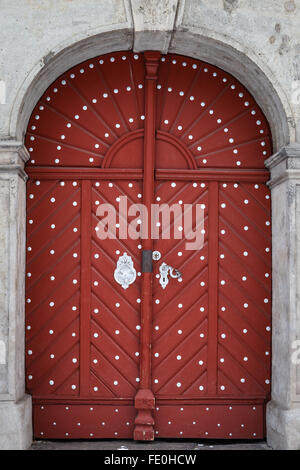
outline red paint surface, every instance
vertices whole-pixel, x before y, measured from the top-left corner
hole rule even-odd
[[[266,120],[250,94],[234,78],[217,68],[193,59],[174,55],[164,57],[159,61],[158,78],[147,89],[144,55],[121,52],[95,58],[77,66],[57,79],[37,104],[28,125],[26,141],[31,157],[28,164],[26,322],[26,361],[27,391],[34,396],[34,433],[36,438],[132,438],[135,424],[146,417],[136,417],[144,399],[146,414],[152,409],[149,397],[134,401],[138,390],[152,390],[155,398],[154,427],[155,437],[230,438],[260,438],[264,436],[264,410],[270,391],[271,258],[270,199],[263,162],[271,152],[270,134]],[[201,250],[185,250],[185,241],[174,238],[154,240],[152,248],[162,253],[161,260],[153,262],[153,274],[140,275],[142,248],[151,250],[153,242],[119,238],[100,241],[96,235],[96,210],[100,203],[108,202],[116,206],[121,195],[127,195],[129,203],[162,203],[205,204],[205,243]],[[138,274],[135,282],[125,291],[113,278],[118,257],[125,252],[131,256]],[[163,291],[156,276],[163,260],[183,273],[182,283],[173,278]],[[147,315],[141,315],[146,303]]]

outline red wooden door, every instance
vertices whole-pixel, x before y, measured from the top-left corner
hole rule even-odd
[[[270,328],[271,308],[270,197],[266,182],[269,176],[262,163],[271,151],[269,127],[262,113],[252,97],[234,78],[213,66],[190,58],[173,55],[162,57],[157,53],[134,54],[121,52],[94,58],[73,68],[57,79],[36,105],[28,125],[26,141],[31,157],[27,166],[28,175],[26,306],[26,369],[27,391],[33,395],[34,433],[37,438],[131,438],[147,440],[157,437],[226,438],[260,438],[264,436],[264,412],[270,389]],[[143,203],[148,211],[148,227],[153,226],[157,236],[137,230],[135,237],[124,232],[136,217],[120,209],[125,199],[128,208]],[[97,210],[105,205],[115,209],[115,217],[108,238],[100,240],[98,230],[101,219]],[[117,281],[115,272],[124,253],[130,257],[135,274],[129,286]],[[160,217],[153,222],[150,210],[153,204],[176,208],[167,222]],[[191,229],[199,235],[200,245],[191,249],[186,229],[185,210],[190,211]],[[168,275],[167,284],[162,286],[160,269],[163,263],[179,270],[182,277]],[[142,231],[147,219],[135,221]],[[203,217],[199,226],[197,216],[198,208]]]

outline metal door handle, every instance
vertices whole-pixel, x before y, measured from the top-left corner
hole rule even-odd
[[[165,288],[169,282],[168,276],[169,274],[171,278],[175,278],[176,279],[180,282],[182,279],[182,275],[179,270],[163,262],[160,266],[159,270],[160,272],[160,278],[159,282],[164,290]]]
[[[131,283],[132,284],[135,281],[136,277],[136,271],[133,264],[132,258],[125,252],[124,252],[122,256],[120,256],[117,262],[117,266],[114,272],[114,278],[118,284],[119,284],[124,288],[122,289],[127,289]]]

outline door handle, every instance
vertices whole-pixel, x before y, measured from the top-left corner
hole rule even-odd
[[[117,266],[114,272],[114,279],[115,279],[117,283],[121,285],[123,289],[127,289],[131,283],[132,284],[135,281],[136,277],[136,271],[133,264],[132,258],[131,258],[125,251],[121,257],[121,254],[117,262]]]
[[[160,266],[159,270],[160,274],[160,278],[159,282],[164,290],[165,288],[169,282],[169,280],[168,276],[169,274],[171,278],[177,279],[180,283],[182,279],[182,275],[181,272],[177,269],[163,262]]]

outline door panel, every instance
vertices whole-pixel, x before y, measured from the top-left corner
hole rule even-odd
[[[74,354],[74,358],[78,359],[79,337],[79,321],[78,304],[80,293],[80,287],[78,282],[80,269],[80,230],[74,231],[80,219],[80,187],[72,185],[72,182],[32,181],[28,183],[27,224],[27,279],[26,302],[26,337],[27,387],[28,391],[35,390],[36,395],[48,395],[57,391],[70,376],[74,374],[74,388],[70,388],[70,396],[78,395],[78,379],[76,375],[78,364],[67,358],[71,350]],[[42,264],[44,271],[39,270]],[[41,213],[37,210],[41,207]]]
[[[91,407],[84,403],[97,401],[108,407],[105,411],[99,407],[94,408],[102,411],[97,416],[109,430],[105,429],[94,436],[112,436],[129,437],[128,433],[132,430],[132,406],[127,406],[135,395],[139,382],[140,279],[141,269],[139,240],[115,239],[100,240],[95,229],[101,218],[96,213],[99,204],[110,203],[116,210],[116,224],[119,219],[117,198],[126,194],[132,203],[139,203],[142,185],[137,181],[69,181],[54,182],[44,181],[29,182],[28,213],[27,312],[27,389],[34,392],[38,404],[39,396],[43,397],[42,405],[35,406],[35,436],[59,437],[91,437],[85,430],[92,425]],[[132,257],[137,274],[136,282],[125,291],[115,280],[114,274],[119,256],[125,252]],[[36,282],[31,282],[32,277],[37,278],[39,273],[38,264],[42,260],[47,268]],[[84,416],[78,430],[73,421],[75,408],[75,420]],[[39,218],[35,207],[40,204],[43,212]],[[68,406],[56,405],[56,400],[63,400]],[[107,400],[111,400],[116,406],[108,406]],[[109,411],[113,410],[112,416],[108,419]],[[124,417],[124,422],[120,423],[120,417]],[[53,240],[52,229],[56,236]]]
[[[251,439],[264,437],[265,406],[270,396],[271,295],[271,206],[264,160],[271,152],[271,137],[267,121],[249,93],[236,79],[218,68],[195,59],[174,55],[161,56],[156,52],[137,54],[122,51],[94,58],[67,71],[48,88],[34,109],[28,125],[26,143],[31,156],[28,162],[26,304],[26,389],[33,397],[34,433],[36,438],[70,439],[107,438],[202,438]],[[140,232],[146,221],[138,213],[129,216],[123,209],[141,203],[171,210],[151,220],[152,232],[142,239]],[[126,253],[131,258],[136,272],[136,280],[125,289],[117,282],[114,274],[119,258]],[[117,214],[106,239],[98,238],[105,203]],[[160,282],[160,268],[163,262],[180,271],[182,277],[170,276],[164,289]],[[188,214],[201,242],[199,247],[188,247]],[[136,217],[141,219],[135,237],[126,233]],[[154,251],[160,252],[162,258],[150,261]],[[198,208],[203,217],[200,222],[196,217]]]
[[[159,405],[156,411],[156,435],[165,437],[194,436],[193,427],[200,415],[202,436],[225,437],[234,435],[234,420],[240,420],[239,427],[245,428],[235,436],[247,438],[262,435],[261,422],[263,411],[263,405],[251,407],[249,401],[265,396],[269,388],[268,372],[270,367],[269,340],[270,308],[269,304],[270,286],[264,282],[261,266],[255,267],[260,273],[260,278],[252,272],[252,256],[258,256],[267,275],[270,271],[270,237],[269,226],[265,224],[269,214],[269,202],[268,193],[263,185],[245,184],[175,182],[156,183],[156,194],[161,204],[179,202],[205,205],[204,222],[205,235],[202,248],[198,250],[186,250],[186,239],[155,240],[154,249],[161,252],[162,258],[155,262],[153,340],[152,371],[153,389]],[[163,261],[182,272],[182,282],[171,278],[164,290],[159,282],[159,267]],[[226,398],[230,400],[230,408],[221,405]],[[233,407],[237,397],[244,402]],[[195,206],[193,216],[193,228],[195,225]],[[203,410],[208,418],[203,420]],[[173,230],[174,217],[170,224]],[[228,413],[228,409],[239,411]],[[246,238],[243,232],[250,233]],[[210,404],[205,408],[202,403]],[[234,206],[230,204],[234,198]]]
[[[158,406],[155,413],[155,421],[158,429],[155,436],[169,438],[194,438],[196,434],[200,439],[250,439],[248,438],[260,439],[263,437],[264,417],[264,411],[262,405],[244,405],[234,404],[232,400],[225,404],[219,404],[215,399],[213,408],[210,401],[202,405],[186,406],[182,406],[182,404]]]
[[[91,205],[92,211],[91,238],[92,242],[91,267],[92,305],[91,312],[91,342],[92,346],[91,363],[91,376],[93,380],[92,393],[97,382],[95,396],[101,396],[102,382],[110,391],[112,397],[134,397],[138,386],[139,374],[139,340],[141,289],[140,282],[141,267],[140,254],[140,239],[134,240],[129,238],[125,239],[119,239],[119,228],[117,228],[116,238],[103,240],[99,239],[95,229],[101,218],[96,215],[97,207],[102,204],[109,204],[116,209],[116,225],[121,216],[118,210],[118,198],[126,196],[131,204],[138,204],[141,193],[141,183],[136,181],[101,181],[92,184],[92,196]],[[125,253],[131,256],[137,273],[136,280],[129,288],[125,289],[114,280],[114,273],[119,257]],[[99,336],[95,338],[94,333]]]
[[[184,208],[187,204],[203,206],[204,216],[203,228],[206,232],[203,242],[203,248],[199,250],[186,250],[187,240],[183,231],[184,226],[183,211],[180,212],[182,221],[178,215],[171,214],[170,225],[171,239],[163,239],[168,227],[161,218],[160,237],[154,244],[154,250],[158,250],[162,256],[160,260],[155,262],[154,270],[153,337],[152,347],[153,353],[153,389],[157,397],[166,396],[180,396],[190,390],[192,395],[201,396],[200,385],[206,388],[206,378],[205,374],[207,363],[206,357],[207,348],[208,264],[207,254],[208,250],[207,227],[208,221],[208,196],[207,185],[203,183],[198,184],[168,181],[156,184],[156,199],[159,198],[159,204],[177,204],[178,209]],[[179,270],[182,274],[182,282],[171,278],[164,290],[159,282],[159,267],[163,262]],[[173,230],[180,234],[181,238],[174,238]],[[195,206],[193,214],[193,230],[195,227]],[[194,387],[195,382],[199,383],[197,392]]]

